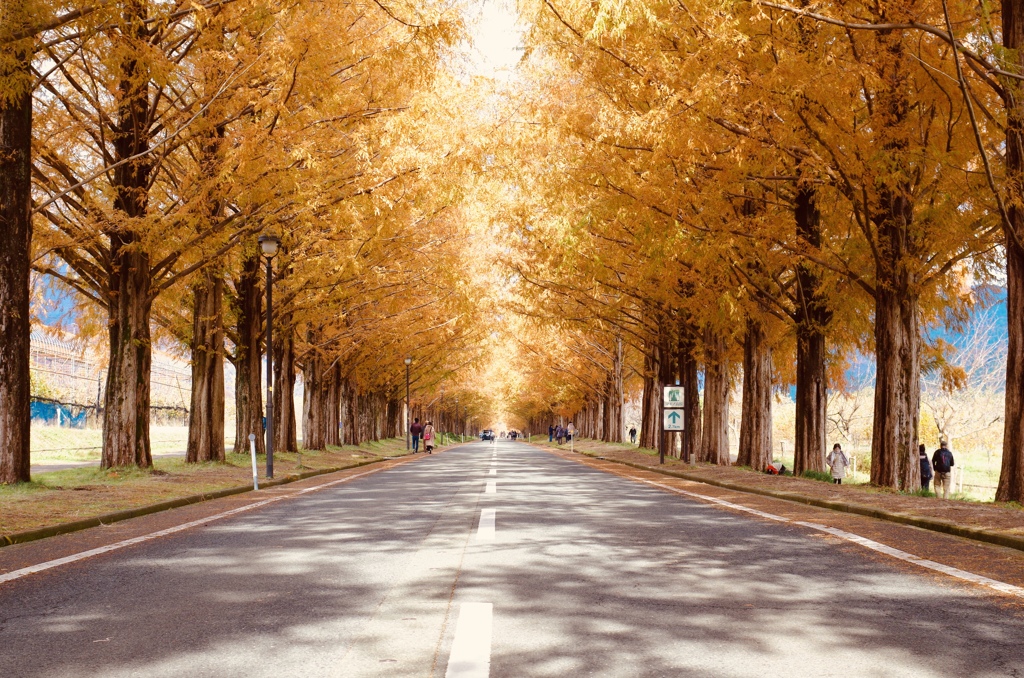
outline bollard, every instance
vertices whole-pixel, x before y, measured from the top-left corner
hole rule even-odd
[[[253,473],[253,478],[254,490],[259,490],[258,481],[258,476],[256,456],[255,443],[256,436],[251,432],[249,436]]]

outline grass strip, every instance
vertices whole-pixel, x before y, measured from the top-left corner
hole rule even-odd
[[[118,522],[210,500],[255,491],[251,484],[228,488],[216,491],[197,494],[157,503],[50,526],[0,536],[0,548],[14,544],[23,543]],[[345,466],[318,469],[296,474],[291,474],[283,478],[261,481],[260,489],[278,486],[317,476],[357,468],[393,459],[397,457],[382,457]]]

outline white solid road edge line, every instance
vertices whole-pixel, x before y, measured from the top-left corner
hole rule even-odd
[[[819,524],[794,520],[698,493],[682,490],[635,476],[630,476],[635,480],[675,493],[702,500],[779,522],[789,523],[824,532],[902,561],[996,590],[1014,596],[1024,598],[1024,588],[996,580],[957,568],[919,557],[910,553],[880,543],[853,533]]]
[[[482,509],[481,512],[477,535],[477,541],[490,541],[495,540],[496,509]]]
[[[449,678],[489,678],[489,673],[492,637],[493,607],[491,603],[467,603],[460,604],[460,610],[451,651],[445,676]]]
[[[61,558],[19,569],[0,575],[0,585],[32,574],[138,544],[172,534],[258,508],[272,503],[353,480],[385,469],[376,469],[319,485],[265,499],[248,505],[148,534],[114,543]]]

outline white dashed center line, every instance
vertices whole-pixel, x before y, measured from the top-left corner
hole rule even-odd
[[[482,509],[480,519],[477,536],[477,541],[493,541],[495,538],[495,529],[496,509]]]
[[[492,476],[496,476],[496,468],[491,468],[488,475]]]
[[[487,482],[485,492],[487,494],[496,494],[496,481],[492,480]]]
[[[491,652],[493,608],[492,603],[461,603],[454,639],[445,678],[488,678]]]

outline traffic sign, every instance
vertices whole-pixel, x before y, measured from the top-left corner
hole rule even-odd
[[[684,407],[685,397],[684,388],[680,386],[664,386],[663,399],[664,409],[681,409]]]
[[[663,431],[684,431],[684,419],[682,410],[666,409],[664,410],[663,425]]]

